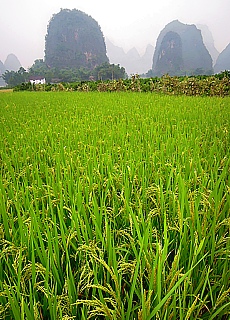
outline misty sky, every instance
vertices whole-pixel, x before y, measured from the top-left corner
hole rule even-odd
[[[26,68],[32,65],[35,59],[44,58],[45,37],[48,23],[53,14],[59,12],[61,8],[78,9],[92,16],[99,24],[105,37],[109,38],[113,43],[124,48],[126,51],[135,46],[141,54],[145,48],[148,43],[155,45],[157,37],[164,26],[173,20],[177,19],[184,23],[191,24],[206,24],[212,33],[217,50],[222,51],[230,42],[230,0],[144,0],[140,1],[128,0],[117,0],[113,1],[103,0],[39,0],[35,1],[27,0],[0,0],[0,59],[3,63],[9,53],[13,53],[17,56],[24,67]]]

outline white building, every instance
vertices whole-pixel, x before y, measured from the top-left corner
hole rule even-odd
[[[31,84],[36,84],[34,85],[39,84],[44,84],[46,83],[46,79],[43,77],[37,76],[33,76],[29,78],[29,80]]]

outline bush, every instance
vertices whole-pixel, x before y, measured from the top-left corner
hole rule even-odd
[[[160,78],[141,78],[137,75],[133,75],[131,79],[105,80],[107,81],[82,81],[70,83],[66,83],[39,85],[34,86],[29,83],[22,83],[14,88],[15,91],[52,91],[87,91],[114,92],[121,91],[144,92],[157,92],[172,95],[202,96],[220,96],[222,97],[230,95],[230,71],[226,71],[220,74],[209,76],[172,77],[167,74]]]

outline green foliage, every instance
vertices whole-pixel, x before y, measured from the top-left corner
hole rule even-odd
[[[230,98],[172,96],[133,92],[104,93],[100,92],[85,93],[77,92],[21,92],[17,93],[0,93],[0,132],[1,136],[0,181],[0,319],[84,319],[139,320],[162,319],[179,320],[198,319],[202,320],[229,319],[230,313],[229,265],[230,245],[229,239],[230,181],[229,168]],[[132,78],[132,89],[138,90],[141,79]],[[61,91],[65,85],[59,85]]]
[[[97,66],[92,70],[87,69],[82,67],[78,68],[67,68],[63,69],[53,68],[48,67],[43,60],[36,60],[33,65],[29,70],[28,74],[28,78],[35,75],[44,77],[48,83],[53,82],[66,82],[71,83],[79,81],[99,80],[118,79],[124,79],[126,76],[125,69],[118,65],[110,64],[106,62],[102,64]]]
[[[220,96],[222,97],[230,95],[230,76],[228,71],[214,76],[179,77],[170,77],[168,74],[160,78],[141,78],[137,75],[133,75],[130,79],[121,79],[115,80],[115,76],[124,74],[124,70],[118,68],[120,66],[107,65],[107,64],[95,70],[93,79],[98,75],[99,78],[101,73],[104,77],[107,75],[111,77],[114,76],[114,80],[104,81],[81,81],[70,83],[61,82],[65,91],[87,91],[112,92],[121,91],[144,92],[154,92],[172,95],[203,96]],[[47,91],[59,91],[59,84],[54,84],[52,85],[48,84],[40,88]],[[25,84],[14,87],[15,91],[25,90]],[[28,87],[28,90],[36,90],[36,87]]]
[[[9,87],[13,87],[18,85],[24,82],[26,82],[26,78],[27,74],[25,69],[22,67],[21,66],[17,72],[13,71],[10,71],[6,70],[6,71],[2,76],[3,80],[6,82]]]
[[[92,75],[94,80],[106,80],[111,79],[109,80],[120,79],[124,79],[126,76],[125,70],[124,68],[119,66],[119,65],[110,64],[106,62],[105,63],[101,65],[96,67],[93,71]]]

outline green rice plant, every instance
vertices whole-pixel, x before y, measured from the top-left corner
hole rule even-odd
[[[228,98],[207,97],[165,96],[151,93],[129,92],[9,92],[0,94],[0,210],[0,319],[174,319],[228,319],[230,312],[229,281],[230,277],[229,258],[230,251],[229,230],[230,195],[229,136],[230,103]],[[133,79],[133,86],[138,88],[141,84],[141,79]]]

